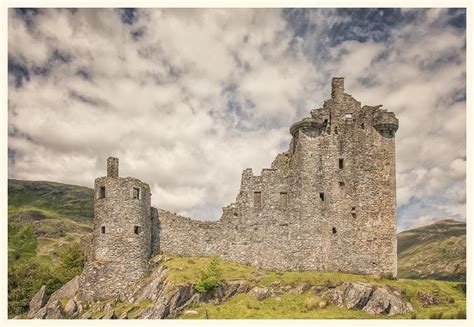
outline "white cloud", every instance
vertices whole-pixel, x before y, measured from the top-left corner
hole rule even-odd
[[[332,11],[311,11],[308,16],[309,32],[297,35],[280,10],[138,10],[138,19],[134,25],[123,24],[116,10],[83,9],[74,13],[68,10],[44,10],[34,18],[30,29],[12,9],[9,13],[9,57],[23,64],[30,71],[30,80],[17,89],[12,78],[9,83],[9,146],[17,154],[9,166],[9,177],[48,180],[92,186],[94,177],[105,174],[105,158],[110,155],[120,157],[121,174],[135,176],[151,184],[154,205],[198,218],[218,219],[222,207],[233,201],[238,191],[242,168],[253,167],[255,174],[270,164],[276,154],[287,149],[290,138],[288,127],[294,121],[309,114],[309,110],[322,105],[322,101],[329,97],[329,82],[332,75],[346,76],[346,91],[366,105],[382,104],[397,113],[401,126],[397,134],[398,206],[409,205],[411,198],[434,199],[432,215],[423,213],[429,220],[441,212],[463,217],[465,205],[465,102],[456,98],[465,86],[465,33],[444,24],[446,11],[420,11],[414,21],[391,28],[387,41],[362,41],[350,40],[331,46],[334,26],[351,23],[351,18]],[[55,51],[70,58],[68,63],[54,58]],[[48,67],[49,74],[33,74],[34,69]],[[139,30],[143,34],[135,40],[130,33]],[[88,80],[77,74],[81,70]]]

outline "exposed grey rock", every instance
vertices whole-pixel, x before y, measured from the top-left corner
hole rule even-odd
[[[46,317],[47,312],[47,308],[45,305],[44,307],[38,310],[31,318],[34,319],[45,319]]]
[[[310,286],[311,286],[309,282],[305,281],[305,282],[295,287],[290,289],[288,292],[290,294],[301,294],[309,290]]]
[[[329,289],[323,293],[322,297],[328,301],[330,303],[337,306],[342,307],[344,303],[344,291],[339,288],[331,288]]]
[[[78,291],[79,287],[79,276],[76,276],[73,278],[52,294],[47,303],[47,306],[56,301],[59,301],[63,299],[69,299],[74,297]]]
[[[43,318],[46,319],[63,319],[64,317],[63,311],[60,304],[58,300],[56,300],[52,302],[48,302],[47,306],[46,307],[46,316]]]
[[[369,299],[371,295],[372,291],[372,287],[368,284],[357,282],[346,283],[345,288],[344,297],[344,301],[346,308],[350,309],[354,308],[361,309],[365,306]]]
[[[45,305],[48,299],[47,295],[46,294],[46,285],[43,285],[38,292],[34,295],[29,304],[29,310],[27,315],[28,319],[29,319],[33,318],[38,311]]]
[[[64,309],[64,313],[66,317],[71,318],[72,318],[76,317],[79,311],[79,309],[76,301],[72,298],[67,302],[67,303]]]
[[[261,287],[255,287],[250,290],[249,294],[253,296],[259,301],[263,300],[271,296],[271,292],[269,289]]]
[[[403,299],[399,291],[394,290],[390,290],[390,291],[386,288],[376,288],[363,310],[371,314],[377,315],[380,314],[386,314],[390,316],[404,313],[409,312],[413,312],[413,308],[411,304]]]
[[[438,305],[439,303],[439,301],[432,294],[425,292],[418,292],[417,294],[417,298],[418,298],[420,302],[422,307],[427,307],[433,305]]]

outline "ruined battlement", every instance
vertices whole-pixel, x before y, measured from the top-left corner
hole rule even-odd
[[[241,185],[234,202],[223,208],[222,218],[217,221],[198,221],[151,207],[149,185],[136,179],[119,177],[118,159],[110,157],[107,163],[107,176],[96,179],[95,220],[92,248],[85,271],[97,274],[99,268],[108,273],[112,270],[122,280],[132,282],[146,273],[146,261],[152,253],[160,252],[188,256],[206,256],[215,255],[241,263],[274,270],[300,270],[339,271],[360,274],[397,275],[396,241],[395,133],[398,129],[398,120],[394,113],[377,106],[365,106],[344,91],[344,78],[336,77],[331,82],[331,98],[325,101],[322,107],[311,110],[310,114],[290,126],[290,139],[288,151],[278,154],[269,168],[264,168],[258,176],[249,168],[242,172]],[[111,260],[111,265],[93,266],[94,259]],[[104,281],[103,289],[117,289],[110,285],[111,281]],[[83,277],[85,283],[88,277],[86,272]]]

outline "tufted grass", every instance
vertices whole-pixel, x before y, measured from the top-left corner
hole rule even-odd
[[[358,319],[414,319],[427,319],[435,317],[441,313],[443,318],[453,318],[466,311],[466,297],[461,287],[464,283],[430,280],[389,279],[372,276],[357,275],[333,272],[298,271],[292,272],[277,272],[259,269],[229,261],[222,260],[220,265],[222,276],[225,281],[244,279],[254,286],[269,287],[273,284],[296,286],[308,282],[311,287],[330,284],[337,285],[349,281],[359,281],[381,286],[388,285],[401,289],[405,296],[413,305],[416,314],[409,313],[392,317],[382,316],[375,317],[359,310],[350,310],[333,306],[329,306],[323,309],[307,309],[305,305],[306,301],[311,298],[320,299],[309,291],[299,295],[283,294],[279,303],[274,297],[259,301],[247,294],[240,294],[219,305],[202,304],[192,309],[199,311],[198,315],[182,314],[181,319],[204,319],[206,308],[209,318],[222,319],[261,319]],[[169,268],[169,279],[177,283],[195,283],[201,277],[201,272],[205,270],[211,258],[204,257],[184,257],[163,255],[171,260],[161,263]],[[435,295],[441,301],[439,305],[423,308],[417,297],[417,292],[427,292]]]

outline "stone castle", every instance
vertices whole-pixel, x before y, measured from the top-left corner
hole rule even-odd
[[[311,116],[294,123],[290,128],[291,140],[288,151],[277,155],[270,168],[262,170],[261,175],[254,175],[251,168],[243,171],[240,190],[235,201],[223,209],[222,218],[217,221],[197,221],[151,207],[151,195],[149,185],[135,178],[119,176],[118,158],[109,158],[107,162],[107,176],[95,179],[94,230],[87,244],[85,269],[80,277],[80,296],[85,300],[111,296],[145,276],[148,271],[148,261],[153,253],[162,253],[187,256],[206,256],[217,255],[225,259],[273,270],[300,270],[339,271],[359,274],[396,275],[397,271],[395,143],[395,133],[398,128],[398,120],[393,113],[376,106],[363,106],[349,94],[344,93],[344,78],[333,78],[331,98],[325,101],[322,108],[311,110]]]

